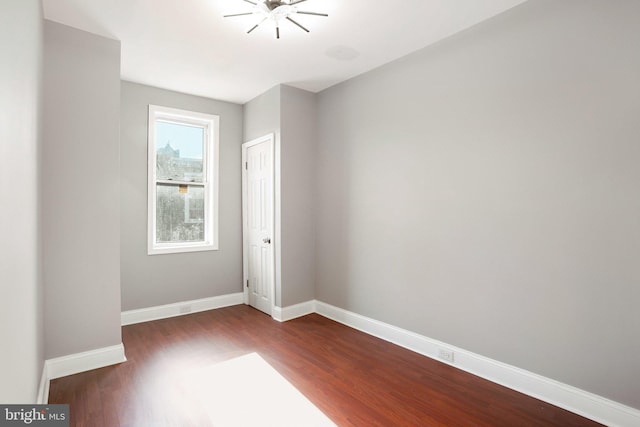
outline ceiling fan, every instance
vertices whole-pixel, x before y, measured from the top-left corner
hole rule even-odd
[[[249,12],[225,15],[222,17],[233,17],[251,15],[257,15],[263,18],[246,32],[248,34],[255,30],[259,26],[266,21],[270,20],[274,22],[276,31],[276,38],[280,39],[280,21],[286,19],[308,33],[310,31],[291,17],[297,14],[306,15],[323,16],[327,18],[328,14],[303,11],[298,10],[296,5],[308,0],[290,0],[286,1],[274,0],[242,0],[253,5],[253,10]]]

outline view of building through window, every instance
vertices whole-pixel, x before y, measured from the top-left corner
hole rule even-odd
[[[160,243],[169,242],[191,242],[204,241],[205,237],[204,228],[204,198],[203,175],[204,129],[200,127],[161,121],[156,121],[156,179],[164,182],[156,184],[156,242]],[[175,181],[175,184],[165,182]],[[189,185],[183,183],[194,183]]]
[[[167,242],[181,242],[204,241],[204,191],[202,187],[157,184],[156,201],[156,241],[160,243]]]

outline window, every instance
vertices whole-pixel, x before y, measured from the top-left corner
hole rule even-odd
[[[149,105],[148,151],[148,254],[159,254],[213,250],[218,250],[218,136],[219,116]]]

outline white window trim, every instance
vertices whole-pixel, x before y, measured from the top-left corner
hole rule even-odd
[[[219,138],[219,116],[154,105],[149,105],[148,134],[148,224],[147,243],[149,255],[218,250],[218,214]],[[159,119],[197,125],[205,128],[205,144],[203,156],[204,164],[203,185],[205,193],[205,238],[203,242],[156,243],[156,182],[156,145],[155,122]],[[177,181],[170,181],[171,184],[182,184]],[[183,184],[193,185],[193,183],[184,182]]]

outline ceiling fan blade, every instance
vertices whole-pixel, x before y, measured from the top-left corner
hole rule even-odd
[[[244,0],[244,1],[253,5],[257,5],[257,3],[253,1],[249,0]]]
[[[279,26],[276,26],[276,38],[279,39],[280,39],[280,33]]]
[[[323,13],[309,12],[302,11],[298,11],[295,13],[300,14],[310,15],[321,16],[328,17],[328,14]]]
[[[289,5],[293,5],[304,2],[304,1],[308,1],[306,0],[293,0],[295,1],[290,1]]]
[[[247,31],[247,34],[251,33],[253,31],[267,19],[268,18],[265,18],[263,19],[252,27],[252,28]]]
[[[288,20],[303,30],[308,33],[309,31],[308,29],[303,26],[302,25],[291,18],[290,17],[286,17],[287,21]]]
[[[253,15],[253,12],[247,12],[245,13],[239,13],[235,14],[223,15],[224,18],[233,17],[249,15]]]

